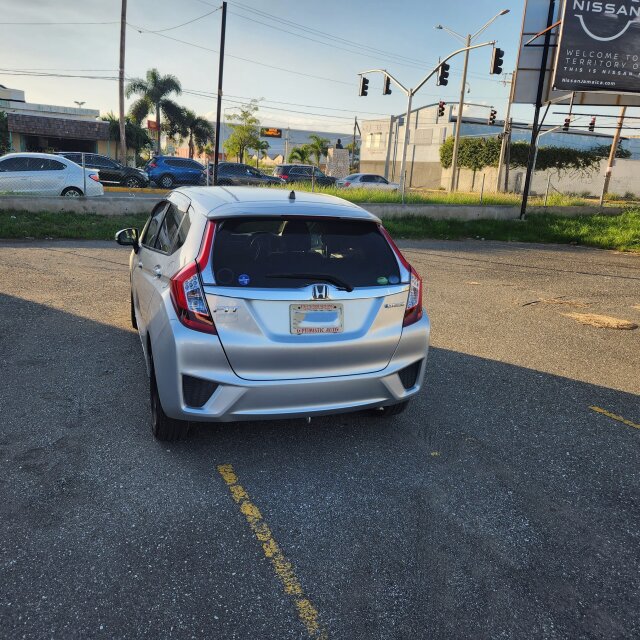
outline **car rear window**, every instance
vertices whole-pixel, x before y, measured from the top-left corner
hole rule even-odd
[[[219,222],[216,230],[212,258],[213,272],[217,285],[233,287],[271,288],[299,288],[311,283],[330,282],[322,275],[352,287],[384,286],[401,282],[399,267],[394,253],[374,222],[317,218],[278,217],[274,218],[235,218]]]

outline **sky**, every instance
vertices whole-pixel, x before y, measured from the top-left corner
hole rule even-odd
[[[511,11],[494,22],[476,42],[495,40],[506,51],[504,72],[515,68],[524,0],[385,0],[325,0],[318,2],[283,0],[240,0],[228,2],[223,105],[226,117],[251,98],[261,99],[259,116],[262,126],[304,128],[340,132],[352,132],[354,116],[362,121],[404,112],[407,98],[396,88],[390,96],[382,96],[382,75],[370,75],[369,97],[358,97],[358,72],[374,68],[385,68],[407,86],[414,86],[444,57],[459,47],[457,39],[434,26],[439,23],[461,34],[473,33],[503,8]],[[85,101],[85,107],[118,113],[118,76],[120,0],[0,0],[0,84],[25,91],[27,101],[75,107],[74,101]],[[143,77],[149,67],[178,77],[184,90],[176,101],[213,120],[215,114],[221,15],[219,0],[128,0],[126,59],[126,77]],[[467,113],[484,117],[493,105],[501,119],[505,113],[509,89],[505,76],[489,76],[491,47],[471,52],[466,101],[478,105]],[[438,88],[432,78],[414,98],[414,107],[437,102],[458,103],[463,61],[461,56],[452,60],[449,86]],[[511,115],[520,120],[531,120],[532,107],[517,105]],[[551,120],[562,122],[560,114]]]

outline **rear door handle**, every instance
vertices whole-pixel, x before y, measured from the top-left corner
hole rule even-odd
[[[153,269],[154,274],[156,278],[160,278],[162,275],[162,270],[160,266],[158,265],[156,265]]]

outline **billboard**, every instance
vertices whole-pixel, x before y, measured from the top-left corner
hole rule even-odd
[[[565,4],[553,85],[555,90],[570,91],[590,91],[624,93],[640,93],[640,0],[609,0],[605,2],[594,0],[567,0]]]
[[[282,129],[274,128],[260,128],[260,137],[282,138]]]
[[[535,104],[538,84],[542,65],[542,57],[544,37],[540,37],[528,46],[525,45],[537,34],[547,28],[549,9],[553,0],[525,0],[525,4],[513,98],[514,103],[525,104]],[[560,89],[554,90],[551,84],[555,74],[556,61],[559,56],[554,55],[559,39],[558,29],[551,31],[551,41],[552,53],[550,53],[544,73],[543,104],[552,101],[558,103],[569,102],[573,91],[578,91],[573,95],[574,105],[611,106],[640,106],[640,95],[626,94],[616,90],[608,92],[600,88],[596,91],[585,88]],[[565,3],[558,0],[553,3],[555,7],[551,23],[554,24],[561,19],[565,6],[567,13],[573,9],[574,0],[569,0]],[[623,3],[601,2],[594,0],[584,0],[584,6],[589,12],[599,5],[603,7],[603,13],[612,10],[606,6],[612,4],[616,7]],[[628,2],[629,5],[640,8],[640,2]],[[587,25],[588,29],[591,22],[591,17]],[[630,24],[628,31],[633,30]],[[562,54],[562,48],[557,52]]]

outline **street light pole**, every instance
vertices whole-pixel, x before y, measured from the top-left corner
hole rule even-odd
[[[457,164],[459,152],[459,148],[463,118],[464,102],[464,97],[467,81],[469,58],[469,54],[472,48],[472,42],[500,17],[510,12],[510,9],[503,9],[483,25],[479,30],[472,34],[468,34],[466,37],[447,27],[440,24],[434,28],[445,31],[457,39],[465,43],[465,58],[458,110],[451,169],[450,189],[451,193],[457,189]]]
[[[457,189],[457,165],[462,124],[465,95],[465,91],[467,82],[468,65],[470,52],[468,48],[471,44],[472,37],[470,33],[466,39],[466,45],[467,49],[465,53],[463,72],[458,110],[451,168],[450,191],[453,192]]]
[[[413,93],[410,89],[407,95],[408,95],[407,110],[405,120],[405,126],[402,156],[400,178],[402,201],[404,202],[406,183],[406,158],[409,140],[410,122]]]
[[[500,192],[501,176],[502,169],[505,162],[507,148],[511,141],[510,115],[514,97],[515,79],[515,71],[511,75],[510,91],[506,114],[504,122],[503,135],[499,159],[497,171],[496,186],[496,193]],[[508,191],[508,180],[505,179],[505,191]],[[508,169],[504,173],[508,173]]]

